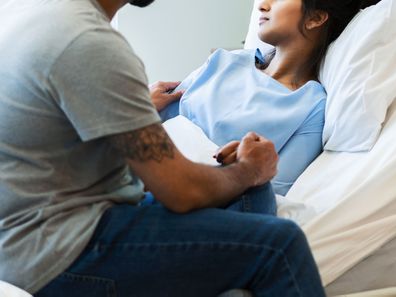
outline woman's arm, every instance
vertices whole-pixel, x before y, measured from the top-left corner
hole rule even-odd
[[[162,121],[165,121],[179,115],[179,101],[184,93],[191,85],[195,80],[199,73],[206,67],[207,63],[206,63],[191,73],[181,82],[170,82],[168,83],[158,82],[150,86],[150,90],[152,98],[153,103],[155,106],[161,117]]]
[[[279,154],[278,173],[271,182],[273,186],[275,193],[285,196],[293,184],[309,165],[322,151],[321,141],[322,137],[322,132],[312,132],[314,133],[302,134],[298,134],[293,136]]]
[[[322,151],[322,134],[324,123],[324,114],[325,104],[319,104],[316,109],[312,112],[297,131],[292,136],[282,148],[279,152],[278,174],[274,178],[272,182],[275,193],[285,195],[296,180],[310,164]]]

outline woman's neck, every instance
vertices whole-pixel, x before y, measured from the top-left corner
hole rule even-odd
[[[312,55],[313,50],[305,45],[305,47],[296,47],[284,49],[280,47],[277,47],[274,56],[268,65],[263,71],[274,79],[278,81],[290,89],[296,89],[300,87],[310,80],[316,79],[312,69],[306,69],[306,65],[309,59]]]

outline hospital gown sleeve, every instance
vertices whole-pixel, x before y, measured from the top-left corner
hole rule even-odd
[[[317,107],[304,122],[301,126],[293,135],[285,145],[279,152],[278,175],[273,178],[272,183],[275,193],[285,196],[296,180],[316,157],[322,152],[322,134],[324,122],[324,113],[325,105],[323,104]]]
[[[169,119],[176,117],[180,112],[179,113],[179,108],[180,100],[173,102],[167,106],[159,112],[161,119],[164,122]],[[197,69],[191,73],[180,83],[178,87],[173,90],[173,92],[176,92],[180,90],[187,90],[192,84],[196,79],[198,75],[202,72],[202,70],[206,67],[207,63],[204,64]]]

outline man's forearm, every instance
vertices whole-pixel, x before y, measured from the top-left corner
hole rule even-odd
[[[155,124],[130,132],[112,136],[110,142],[126,159],[131,168],[143,181],[156,198],[170,209],[176,212],[187,212],[198,208],[223,206],[239,195],[249,187],[257,185],[267,179],[263,172],[259,156],[263,155],[266,160],[266,150],[261,149],[262,145],[255,141],[255,136],[250,137],[250,144],[246,140],[240,147],[245,147],[241,152],[243,161],[238,161],[228,166],[219,168],[191,162],[184,157],[176,148],[160,124]],[[273,176],[269,169],[269,178]],[[271,146],[269,151],[274,151]],[[246,157],[257,155],[252,158]]]
[[[186,182],[192,190],[189,191],[188,188],[182,189],[185,195],[184,199],[186,199],[186,211],[202,208],[211,207],[219,207],[227,205],[231,201],[240,195],[248,188],[254,185],[254,178],[249,172],[248,168],[242,163],[235,163],[225,167],[210,167],[205,165],[193,164],[190,168]]]

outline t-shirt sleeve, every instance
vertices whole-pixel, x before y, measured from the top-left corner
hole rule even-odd
[[[144,66],[140,59],[136,56],[125,40],[114,31],[102,29],[87,31],[76,38],[64,51],[55,62],[48,77],[50,91],[54,99],[70,121],[83,141],[85,141],[109,135],[135,130],[160,121],[159,117],[151,101]]]

